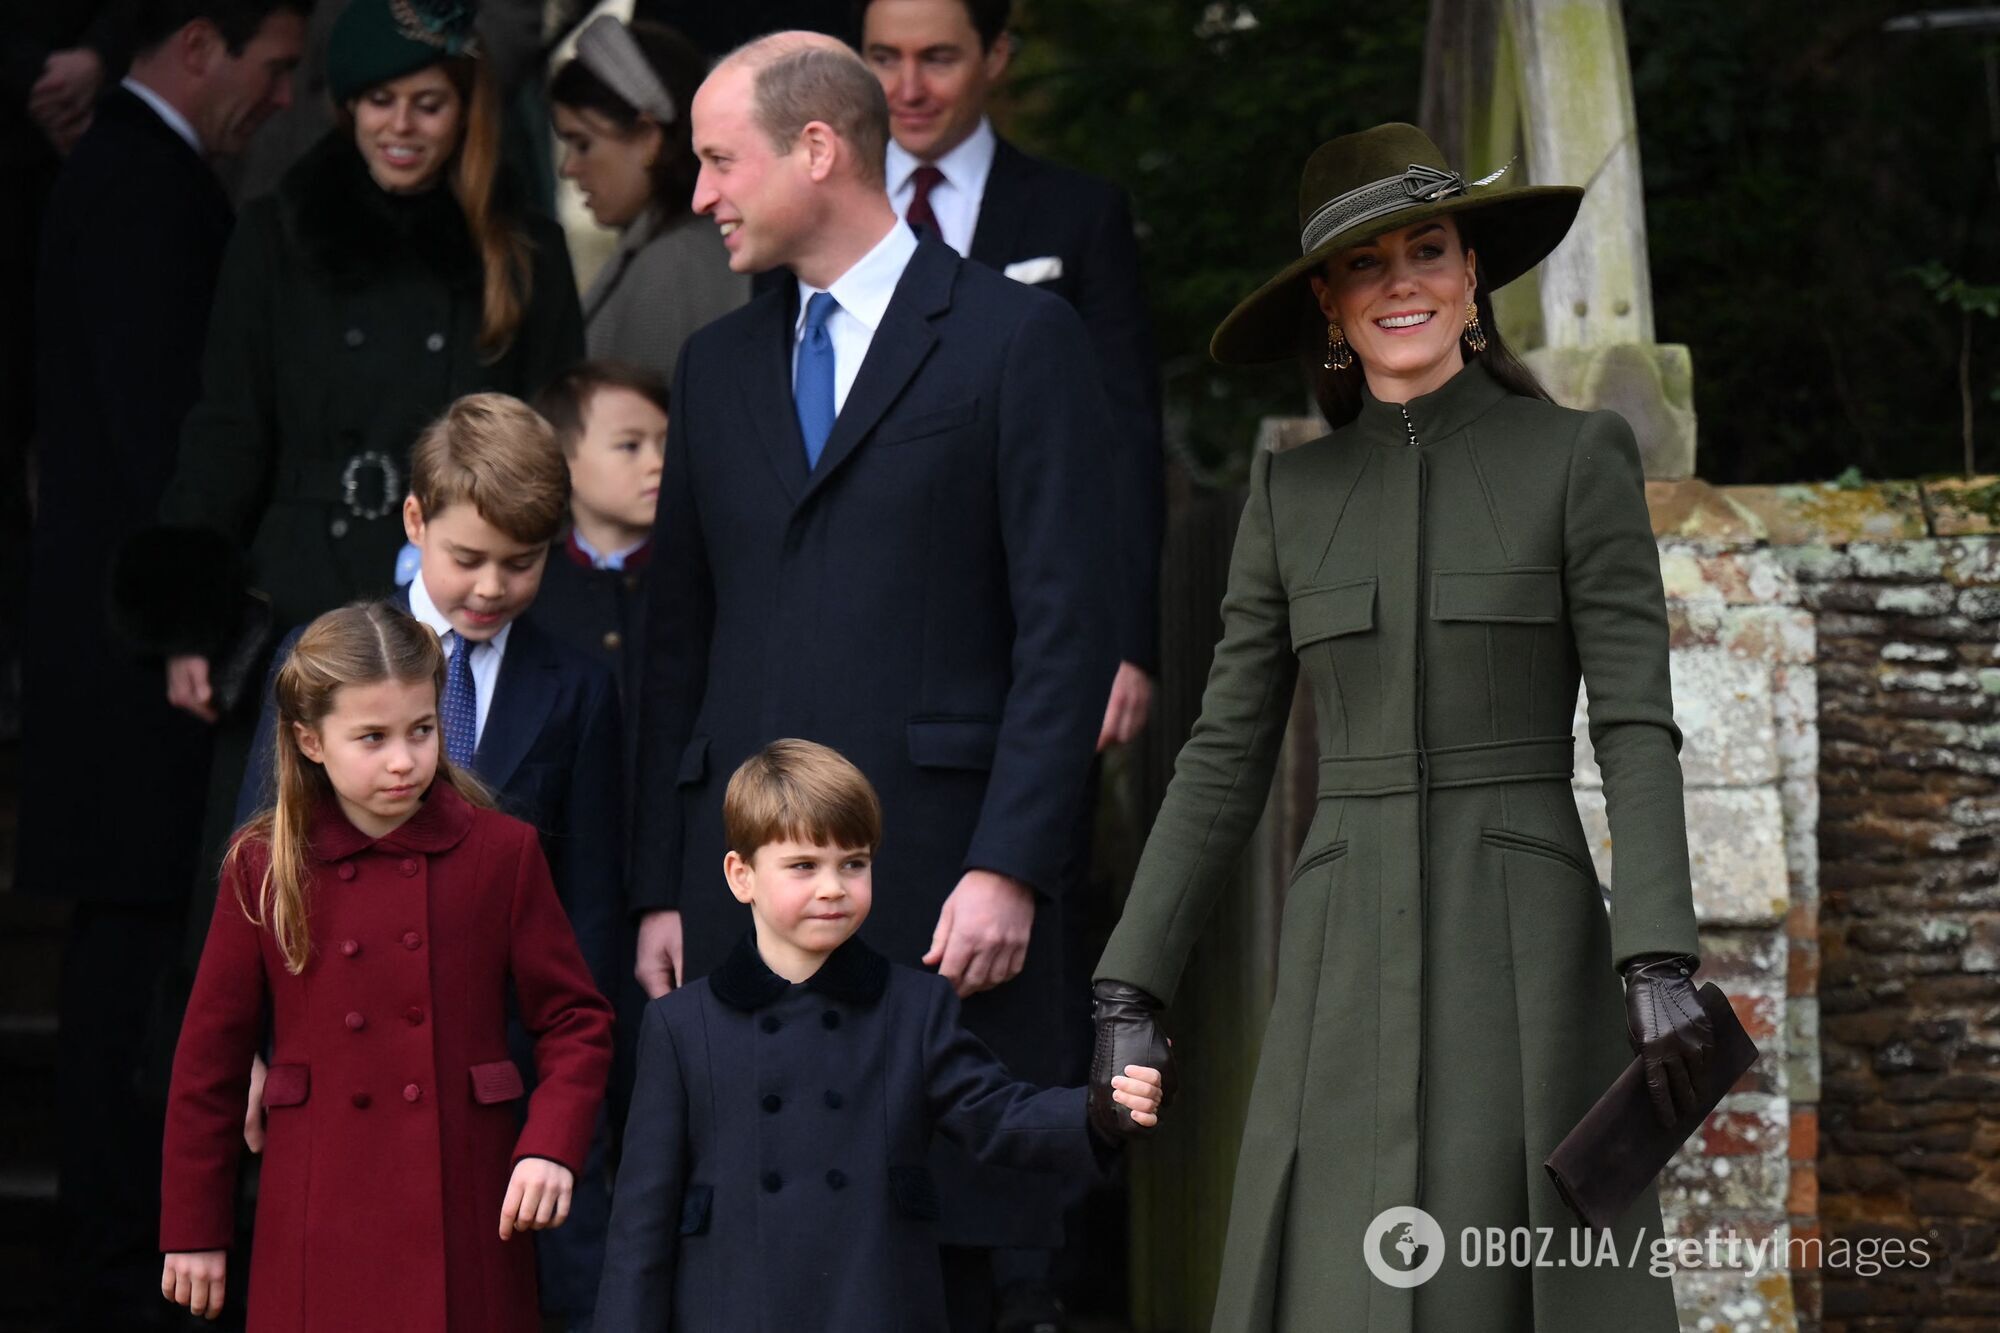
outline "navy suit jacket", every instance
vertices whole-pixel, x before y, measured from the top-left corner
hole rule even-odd
[[[934,1128],[988,1163],[1091,1176],[1105,1159],[1087,1130],[1082,1088],[1044,1090],[1017,1081],[959,1021],[959,1004],[948,982],[889,962],[854,938],[838,948],[809,981],[795,986],[769,972],[747,936],[717,972],[647,1006],[640,1038],[639,1067],[596,1313],[599,1333],[735,1333],[739,1330],[818,1330],[822,1333],[945,1333],[947,1325],[938,1252],[939,1195],[925,1162]]]
[[[617,687],[609,671],[523,617],[513,622],[472,769],[496,795],[500,809],[538,829],[558,893],[600,992],[611,996],[629,967],[622,930],[624,783]],[[238,825],[270,802],[275,719],[272,683],[302,630],[292,631],[275,655],[237,808]],[[392,599],[407,610],[407,588]]]
[[[682,350],[650,571],[633,906],[680,909],[690,977],[720,964],[742,928],[741,909],[722,884],[721,795],[734,768],[769,740],[792,735],[838,748],[876,784],[887,822],[874,873],[898,890],[878,897],[861,933],[890,959],[913,964],[927,951],[942,903],[967,868],[995,870],[1032,885],[1044,899],[1022,975],[966,1002],[966,1021],[1020,1075],[1052,1082],[1063,1069],[1050,1034],[1062,1021],[1057,915],[1115,657],[1107,561],[1109,489],[1101,441],[1107,416],[1090,342],[1074,310],[924,238],[909,262],[816,467],[809,475],[789,385],[797,286],[772,290],[698,332]],[[1048,1244],[1060,1233],[1053,1214],[985,1193],[956,1217],[985,1219],[964,1244]]]
[[[1158,594],[1164,514],[1164,462],[1160,381],[1130,207],[1125,192],[1111,182],[1028,155],[1001,138],[985,186],[969,257],[1003,274],[1009,265],[1046,257],[1060,260],[1060,274],[1036,285],[1065,299],[1083,319],[1100,367],[1114,428],[1108,442],[1117,530],[1118,656],[1156,674],[1158,661]]]

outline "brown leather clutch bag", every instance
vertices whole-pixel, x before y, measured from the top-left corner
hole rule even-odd
[[[1696,1110],[1671,1128],[1660,1124],[1645,1083],[1643,1060],[1635,1058],[1543,1164],[1565,1204],[1591,1228],[1611,1226],[1639,1196],[1758,1057],[1759,1053],[1737,1018],[1726,995],[1711,982],[1701,986],[1696,994],[1713,1025],[1716,1041]]]

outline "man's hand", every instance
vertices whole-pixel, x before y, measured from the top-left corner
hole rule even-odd
[[[216,722],[219,718],[213,706],[209,661],[205,656],[189,654],[170,657],[167,662],[167,694],[170,705],[210,723]]]
[[[952,983],[961,999],[1002,984],[1019,974],[1024,964],[1035,913],[1034,890],[1017,880],[994,872],[975,869],[966,872],[943,906],[924,965],[937,967],[939,974]]]
[[[217,1318],[223,1306],[226,1289],[226,1250],[171,1253],[165,1255],[161,1288],[163,1296],[168,1300],[188,1308],[190,1313],[213,1320]]]
[[[639,924],[634,975],[649,997],[656,999],[669,993],[682,983],[685,969],[682,917],[676,909],[644,913]]]
[[[1129,742],[1143,730],[1149,718],[1153,688],[1152,681],[1143,669],[1129,662],[1121,662],[1115,675],[1096,749],[1100,754],[1112,744]]]
[[[250,1152],[260,1155],[265,1144],[266,1129],[265,1114],[262,1100],[267,1076],[267,1064],[259,1054],[253,1060],[244,1125],[244,1140]]]
[[[43,70],[30,91],[27,106],[28,112],[59,152],[66,154],[89,124],[104,73],[100,56],[92,49],[81,47],[51,53],[45,62]]]
[[[515,1166],[503,1204],[499,1224],[499,1238],[506,1242],[514,1233],[557,1228],[565,1222],[570,1210],[574,1181],[573,1173],[564,1165],[542,1158],[526,1157]]]

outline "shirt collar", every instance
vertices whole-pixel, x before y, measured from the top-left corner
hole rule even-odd
[[[814,974],[802,984],[805,989],[851,1004],[868,1005],[879,999],[887,986],[890,965],[887,959],[855,935],[832,951]],[[753,931],[742,936],[725,962],[710,975],[710,990],[731,1007],[747,1012],[762,1008],[786,994],[793,984],[771,971],[757,950]]]
[[[909,259],[918,248],[915,233],[899,220],[894,222],[880,241],[827,289],[841,309],[867,327],[871,334],[879,327]],[[818,290],[800,280],[798,313],[795,319],[794,340],[802,333],[808,302]]]
[[[644,538],[626,547],[607,552],[599,551],[573,527],[569,535],[570,546],[582,563],[591,568],[611,570],[638,569],[650,543],[650,538]]]
[[[121,86],[144,102],[199,156],[207,156],[198,136],[190,121],[155,91],[131,76],[121,79]]]
[[[982,192],[997,150],[997,137],[988,118],[983,116],[974,130],[965,140],[931,164],[937,167],[951,186],[968,194]],[[891,138],[886,155],[886,177],[892,193],[906,188],[915,170],[924,163]]]
[[[449,637],[457,632],[435,604],[425,586],[421,570],[409,585],[410,614],[445,642],[449,651]],[[483,644],[473,644],[475,652],[482,646],[490,647],[497,657],[504,657],[506,642],[511,630],[512,621],[501,627],[497,633]]]

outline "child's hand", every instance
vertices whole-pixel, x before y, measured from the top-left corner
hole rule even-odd
[[[567,1167],[546,1159],[530,1157],[521,1160],[515,1167],[502,1208],[499,1227],[500,1240],[506,1241],[516,1232],[552,1229],[563,1224],[569,1213],[574,1183],[573,1174]]]
[[[1158,1112],[1163,1096],[1162,1079],[1159,1071],[1149,1067],[1137,1065],[1127,1065],[1123,1076],[1112,1078],[1113,1100],[1129,1109],[1135,1124],[1144,1127],[1151,1127],[1158,1122]]]
[[[217,1318],[223,1306],[226,1287],[226,1250],[168,1253],[165,1257],[161,1287],[163,1297],[187,1308],[192,1314],[213,1320]]]
[[[254,1154],[261,1154],[265,1141],[265,1116],[263,1104],[263,1095],[268,1067],[260,1054],[253,1058],[244,1125],[244,1137],[247,1148]]]

